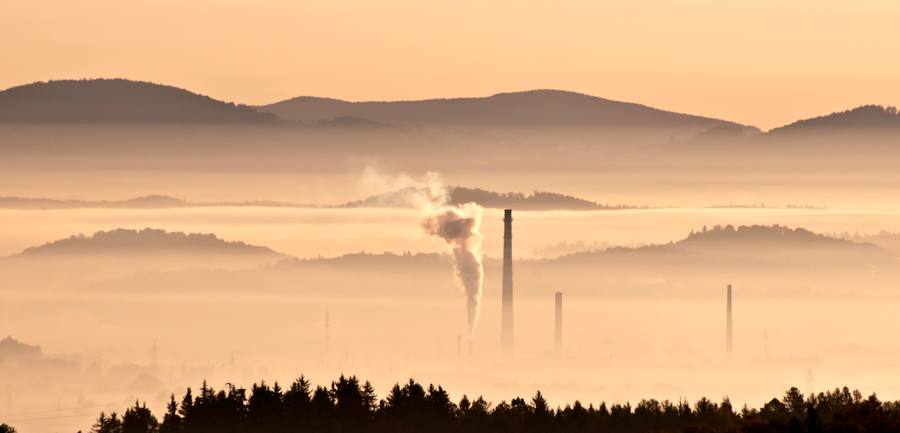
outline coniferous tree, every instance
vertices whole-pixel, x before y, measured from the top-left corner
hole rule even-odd
[[[251,395],[248,400],[247,411],[247,427],[255,433],[275,433],[281,431],[284,427],[283,394],[277,382],[271,388],[263,381],[258,385],[254,384],[251,389]]]
[[[122,433],[158,433],[159,429],[159,425],[158,420],[152,414],[150,410],[146,408],[146,403],[141,407],[137,401],[135,401],[135,407],[127,409],[122,419]]]
[[[115,412],[111,413],[111,415],[107,417],[104,412],[101,412],[97,422],[92,427],[92,433],[122,433],[122,422]]]
[[[159,433],[182,433],[182,419],[178,412],[178,404],[175,400],[174,393],[170,397],[170,401],[167,406],[167,411],[159,428]]]
[[[301,375],[290,387],[285,393],[283,397],[283,408],[285,424],[285,431],[289,433],[297,433],[309,430],[311,427],[311,421],[310,417],[312,408],[311,397],[310,382]]]

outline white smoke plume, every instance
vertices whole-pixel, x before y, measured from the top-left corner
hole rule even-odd
[[[465,294],[468,320],[469,341],[473,338],[480,312],[483,279],[482,248],[483,237],[479,232],[483,208],[475,203],[471,203],[459,206],[448,206],[451,188],[445,184],[437,173],[427,172],[422,180],[415,179],[404,173],[392,176],[379,173],[373,166],[368,165],[363,173],[362,186],[370,193],[378,194],[376,200],[389,200],[391,204],[401,203],[405,207],[419,208],[423,216],[418,224],[426,235],[442,238],[451,248],[454,261],[454,272],[455,280]]]
[[[472,203],[456,207],[442,207],[423,219],[420,224],[423,230],[429,235],[440,237],[451,246],[454,262],[455,280],[465,293],[468,319],[469,341],[473,338],[480,312],[483,276],[482,254],[481,249],[483,238],[479,231],[482,214],[482,207]]]

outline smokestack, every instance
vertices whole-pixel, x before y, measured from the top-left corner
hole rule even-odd
[[[514,348],[513,307],[512,255],[512,210],[506,208],[504,218],[505,227],[504,232],[504,249],[503,264],[502,289],[501,339],[502,349],[504,353],[512,353]]]
[[[727,311],[726,334],[726,358],[729,363],[732,361],[733,349],[733,339],[732,316],[732,286],[728,284],[727,289]]]
[[[472,344],[473,344],[472,340],[469,340],[469,356],[472,356],[473,351]]]
[[[555,344],[554,346],[556,354],[560,354],[562,349],[562,293],[558,291],[555,295],[555,334],[554,340]]]

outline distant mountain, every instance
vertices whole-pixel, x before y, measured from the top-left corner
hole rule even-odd
[[[615,205],[605,205],[571,196],[549,192],[535,191],[530,195],[526,195],[520,192],[500,193],[488,191],[476,188],[449,187],[449,197],[446,191],[431,191],[425,188],[412,187],[364,198],[366,199],[346,203],[340,206],[349,208],[364,207],[399,208],[414,208],[420,206],[423,201],[438,205],[445,203],[451,205],[460,205],[468,203],[475,203],[486,208],[504,209],[511,208],[518,210],[595,210],[628,209],[638,208],[637,206]]]
[[[715,127],[745,127],[733,122],[665,111],[637,104],[614,101],[573,92],[553,90],[535,90],[515,93],[504,93],[482,98],[464,98],[385,102],[350,102],[326,98],[300,97],[256,108],[263,112],[273,113],[284,119],[312,123],[349,116],[383,123],[401,125],[468,125],[522,127],[661,127],[677,128],[688,127],[703,130]]]
[[[248,106],[227,103],[171,86],[121,79],[96,79],[92,80],[69,80],[41,82],[10,88],[0,92],[0,123],[132,123],[151,124],[155,123],[172,124],[268,124],[280,122],[276,115],[259,112]]]
[[[261,255],[281,256],[280,254],[266,247],[249,245],[242,242],[229,242],[218,238],[213,234],[170,232],[164,230],[147,228],[139,231],[119,228],[108,232],[100,231],[89,237],[81,235],[46,243],[42,246],[27,248],[17,256],[24,257],[100,254],[118,255],[129,252],[195,254],[199,253]]]
[[[849,110],[809,119],[801,120],[779,128],[771,129],[770,133],[806,132],[819,131],[829,131],[841,129],[867,129],[874,130],[890,128],[900,131],[900,116],[896,107],[885,107],[877,105],[866,105]]]

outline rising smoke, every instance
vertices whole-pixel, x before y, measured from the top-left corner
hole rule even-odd
[[[465,293],[468,319],[469,341],[473,338],[479,316],[482,292],[483,270],[481,249],[483,237],[479,231],[482,213],[482,207],[472,203],[456,207],[442,207],[423,219],[420,224],[422,228],[428,235],[440,237],[452,247],[454,262],[455,279]]]
[[[425,173],[424,179],[415,179],[403,173],[391,176],[379,173],[375,166],[369,165],[364,170],[361,186],[368,194],[379,194],[395,203],[403,203],[405,207],[419,208],[424,214],[419,224],[425,234],[443,239],[452,248],[455,281],[465,293],[467,312],[469,341],[473,338],[480,312],[483,279],[482,248],[483,236],[479,232],[483,208],[473,202],[459,206],[448,206],[451,188],[445,184],[438,173],[432,172]]]

